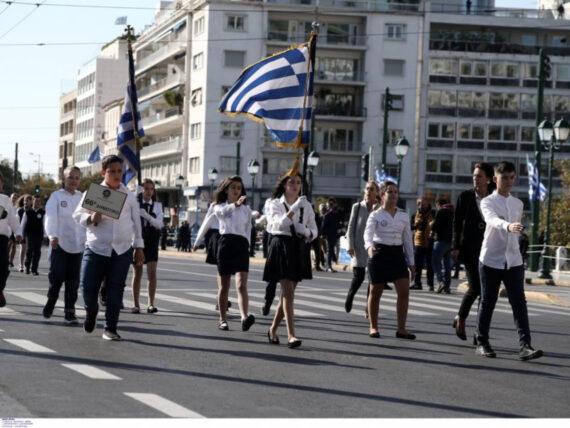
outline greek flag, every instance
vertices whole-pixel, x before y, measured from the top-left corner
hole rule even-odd
[[[97,144],[94,150],[93,150],[88,159],[88,163],[91,164],[92,164],[101,160],[100,151],[100,149],[98,145]]]
[[[310,42],[297,47],[286,50],[264,59],[246,68],[222,100],[219,106],[219,111],[228,115],[246,114],[253,120],[264,123],[274,140],[279,143],[289,143],[295,141],[302,124],[302,143],[309,142],[312,113],[313,85],[313,66],[310,60]]]
[[[137,140],[145,136],[141,123],[140,115],[138,111],[136,87],[134,75],[134,63],[132,55],[132,51],[129,44],[128,60],[129,62],[129,79],[126,96],[124,102],[124,109],[118,126],[117,145],[119,155],[124,161],[122,182],[126,185],[137,175],[140,168],[140,160],[137,154]]]
[[[380,171],[376,169],[375,172],[376,181],[380,184],[387,181],[392,181],[390,182],[396,183],[398,182],[397,178],[394,177],[387,174],[384,170]]]
[[[529,187],[529,196],[530,200],[536,200],[545,201],[547,194],[546,187],[540,182],[538,172],[536,168],[536,163],[530,160],[529,156],[527,154],[527,164]]]

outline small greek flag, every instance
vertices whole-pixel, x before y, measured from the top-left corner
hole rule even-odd
[[[89,156],[88,161],[89,164],[92,164],[97,162],[101,160],[100,151],[100,149],[98,145],[97,144],[95,148]]]
[[[115,25],[126,25],[127,23],[127,16],[119,16],[121,17],[117,17],[115,21]]]
[[[310,137],[313,97],[313,66],[310,59],[310,42],[299,46],[283,51],[262,60],[246,68],[222,100],[219,106],[219,111],[229,115],[245,114],[255,121],[264,123],[274,140],[279,143],[290,143],[296,140],[299,131],[302,125],[302,142],[307,143]]]
[[[375,172],[376,181],[380,184],[387,181],[392,181],[390,182],[396,183],[398,182],[397,178],[394,177],[387,174],[384,170],[380,171],[376,169]]]
[[[527,154],[527,164],[529,187],[529,196],[530,200],[536,200],[545,201],[547,194],[546,187],[541,183],[539,179],[539,175],[536,167],[536,163],[531,160]]]
[[[141,123],[140,115],[137,104],[138,102],[136,90],[134,63],[131,48],[129,44],[128,58],[129,66],[129,79],[126,96],[124,102],[124,109],[119,122],[117,140],[117,146],[119,154],[124,160],[123,172],[123,176],[122,180],[125,185],[131,181],[137,175],[140,168],[140,161],[137,155],[137,140],[145,136]]]

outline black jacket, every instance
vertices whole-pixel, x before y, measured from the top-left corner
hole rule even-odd
[[[469,190],[461,193],[458,197],[455,212],[453,226],[453,249],[460,250],[459,258],[463,261],[467,260],[478,259],[483,241],[486,224],[477,205],[475,191]]]
[[[451,204],[447,204],[440,208],[436,213],[433,226],[432,227],[432,231],[435,242],[436,241],[446,242],[451,244],[452,240],[453,230],[453,215],[454,217],[453,207]]]
[[[37,210],[31,209],[25,211],[26,219],[26,224],[22,234],[26,237],[33,238],[42,239],[44,234],[44,228],[43,224],[45,215],[45,211],[41,208]]]

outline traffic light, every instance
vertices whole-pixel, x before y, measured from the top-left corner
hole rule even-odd
[[[541,63],[540,65],[542,69],[543,75],[545,80],[549,80],[551,77],[551,69],[552,69],[550,57],[546,55],[541,52],[541,58],[540,56]]]
[[[385,99],[385,111],[389,111],[393,109],[393,98],[392,94],[389,93],[388,89],[386,90]]]
[[[361,160],[361,177],[363,181],[367,182],[369,178],[369,154],[363,154]]]
[[[38,195],[39,197],[40,191],[40,185],[35,185],[34,191],[34,195]]]

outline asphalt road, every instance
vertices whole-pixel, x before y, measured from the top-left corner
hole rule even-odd
[[[570,417],[568,388],[570,377],[570,308],[534,303],[528,303],[534,345],[545,350],[544,358],[529,362],[517,361],[517,338],[507,300],[501,299],[493,320],[492,343],[499,356],[493,360],[476,356],[470,342],[462,342],[455,336],[450,324],[459,304],[461,295],[440,296],[426,291],[412,292],[408,328],[419,336],[415,342],[395,338],[395,291],[385,291],[381,305],[381,339],[370,339],[364,314],[365,290],[360,291],[351,314],[345,314],[343,302],[350,278],[349,273],[320,273],[311,281],[302,282],[297,291],[297,333],[304,343],[298,350],[268,344],[266,333],[271,319],[259,314],[264,286],[261,280],[262,266],[252,265],[249,285],[252,310],[258,320],[249,332],[241,332],[237,310],[232,312],[229,332],[218,331],[215,304],[215,268],[195,259],[162,256],[159,265],[158,314],[129,314],[130,288],[125,291],[126,310],[122,312],[118,330],[124,339],[120,342],[103,341],[101,318],[94,333],[86,335],[81,326],[65,327],[61,308],[47,321],[40,315],[47,288],[47,268],[43,265],[37,278],[13,271],[6,290],[8,306],[0,310],[0,417],[71,418],[122,418],[195,417],[221,418],[321,417],[359,418],[418,417]],[[474,312],[468,322],[468,332],[473,332]],[[282,343],[286,342],[285,326],[279,331]],[[235,288],[231,288],[231,300],[237,304]]]

